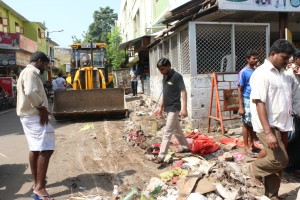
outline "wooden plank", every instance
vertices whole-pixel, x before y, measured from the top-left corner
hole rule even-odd
[[[191,193],[194,188],[194,185],[195,187],[197,180],[198,182],[199,177],[188,177],[184,178],[180,180],[179,179],[177,185],[179,189],[179,196],[177,200],[186,200]]]

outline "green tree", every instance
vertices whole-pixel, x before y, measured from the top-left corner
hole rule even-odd
[[[94,22],[90,24],[89,29],[86,35],[85,40],[85,41],[90,40],[93,42],[103,42],[109,44],[108,35],[111,31],[111,30],[114,25],[117,18],[118,17],[116,13],[114,13],[114,10],[109,7],[104,8],[100,7],[98,11],[97,9],[93,14]]]
[[[121,66],[125,61],[125,52],[124,50],[118,51],[118,48],[122,40],[119,29],[117,26],[114,26],[114,28],[112,32],[108,34],[108,38],[109,44],[107,50],[107,55],[108,61],[112,66],[113,69],[119,69]]]
[[[82,39],[78,38],[74,35],[72,37],[73,43],[82,43]]]

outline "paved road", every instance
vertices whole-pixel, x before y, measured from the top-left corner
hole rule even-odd
[[[15,109],[11,109],[0,113],[0,198],[1,200],[7,197],[8,193],[11,194],[17,194],[23,184],[30,181],[29,171],[28,164],[28,159],[27,142],[25,137],[23,134],[22,127],[19,119],[16,114]],[[13,179],[14,181],[10,181]]]
[[[24,199],[24,193],[26,193],[26,196],[30,196],[31,191],[28,191],[32,183],[30,169],[28,165],[28,148],[27,141],[23,132],[22,126],[18,116],[16,114],[16,110],[14,109],[4,111],[0,112],[0,200],[17,199]],[[54,119],[50,124],[55,124]]]

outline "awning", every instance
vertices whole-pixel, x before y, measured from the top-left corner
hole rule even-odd
[[[147,35],[143,36],[142,36],[125,42],[120,44],[118,48],[119,51],[125,49],[129,48],[127,47],[135,46],[135,49],[137,49],[145,47],[145,48],[150,44],[151,36]]]

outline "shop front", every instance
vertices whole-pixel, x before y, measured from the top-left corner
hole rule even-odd
[[[37,49],[37,43],[34,41],[29,39],[18,33],[6,33],[0,32],[0,86],[4,92],[2,92],[2,96],[6,96],[11,101],[13,105],[15,104],[16,92],[16,85],[18,77],[23,68],[28,64],[31,56]]]

